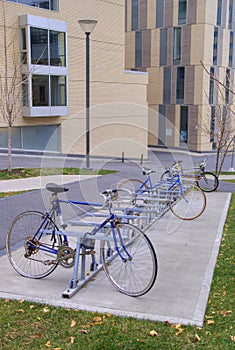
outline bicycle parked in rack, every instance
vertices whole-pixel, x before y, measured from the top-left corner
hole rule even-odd
[[[112,285],[121,292],[127,295],[137,297],[145,294],[152,288],[156,280],[158,264],[156,254],[150,239],[138,228],[128,223],[129,217],[113,213],[112,207],[117,198],[118,190],[107,190],[102,193],[103,204],[59,199],[59,193],[66,192],[68,188],[54,184],[49,184],[45,187],[52,193],[50,209],[45,213],[37,211],[26,211],[16,217],[13,222],[7,235],[6,245],[8,257],[13,268],[21,275],[25,277],[38,279],[47,276],[55,270],[58,265],[67,268],[73,268],[73,276],[69,283],[69,287],[61,296],[66,297],[71,297],[102,268]],[[97,219],[92,222],[78,218],[64,223],[62,212],[62,204],[93,206],[100,209],[105,209],[105,212],[93,213],[88,214],[93,219]],[[86,257],[91,259],[89,275],[87,274]],[[78,271],[82,270],[80,280],[78,278]],[[71,246],[70,242],[75,243],[75,247]]]
[[[206,207],[206,197],[203,191],[193,182],[185,181],[178,172],[174,172],[171,176],[160,182],[153,183],[151,178],[151,174],[155,172],[153,169],[149,169],[143,168],[143,175],[147,176],[146,180],[142,181],[138,179],[125,179],[119,182],[118,187],[122,189],[127,189],[134,192],[137,198],[144,193],[151,194],[151,197],[155,192],[158,193],[158,192],[165,193],[168,197],[168,201],[170,209],[175,216],[183,220],[192,220],[200,216],[204,211]]]
[[[207,163],[207,159],[205,159],[200,162],[198,167],[194,167],[195,173],[193,174],[184,174],[183,172],[182,165],[182,161],[178,161],[173,163],[171,167],[167,167],[164,172],[161,176],[161,181],[165,180],[166,179],[176,173],[180,174],[183,178],[187,178],[195,181],[196,184],[205,192],[211,192],[215,191],[218,187],[219,183],[219,179],[218,178],[215,174],[211,172],[205,171],[205,168]]]

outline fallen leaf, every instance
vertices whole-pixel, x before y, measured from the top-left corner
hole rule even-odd
[[[235,336],[230,336],[231,339],[234,343],[235,341]]]
[[[74,344],[75,339],[72,335],[70,339],[71,344]]]
[[[89,330],[82,329],[81,332],[87,334],[89,333]]]
[[[72,328],[76,326],[76,321],[74,320],[71,321],[71,326]]]
[[[48,307],[44,307],[43,310],[43,312],[47,313],[50,312],[49,308]]]
[[[51,342],[49,341],[47,341],[45,345],[47,347],[51,347]]]
[[[20,305],[21,304],[25,302],[24,301],[26,300],[23,299],[19,300]]]
[[[207,324],[210,325],[214,324],[214,320],[207,320]]]
[[[94,317],[93,320],[94,322],[98,322],[102,321],[102,318],[98,316],[99,317]]]
[[[200,341],[201,339],[197,333],[195,335],[195,339],[196,341]]]
[[[36,306],[33,305],[30,305],[29,308],[32,309]]]
[[[24,310],[23,309],[19,309],[18,312],[20,313],[24,313]]]
[[[155,330],[151,330],[150,333],[151,336],[158,336],[158,334]]]

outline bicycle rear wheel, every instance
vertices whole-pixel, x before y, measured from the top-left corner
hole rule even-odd
[[[169,204],[172,212],[175,216],[183,220],[191,220],[195,219],[201,215],[204,211],[206,207],[206,198],[205,194],[199,187],[192,183],[186,181],[182,183],[182,191],[180,186],[176,186],[170,194],[170,200]]]
[[[61,236],[54,234],[43,234],[40,232],[44,229],[48,230],[52,232],[58,229],[55,224],[50,218],[45,220],[43,213],[36,211],[27,211],[17,216],[11,226],[7,235],[6,243],[8,258],[13,268],[21,275],[25,277],[39,279],[48,275],[58,266],[57,255],[57,251],[61,244]]]
[[[158,267],[156,254],[152,244],[147,236],[139,229],[131,224],[120,223],[115,226],[115,233],[117,237],[117,245],[120,252],[126,259],[124,262],[118,253],[112,238],[112,230],[108,231],[106,239],[102,244],[102,255],[103,267],[106,275],[114,287],[123,293],[130,296],[137,297],[146,294],[153,286],[156,280]],[[120,234],[124,243],[124,246],[122,246],[118,235]]]
[[[170,176],[170,172],[171,171],[167,170],[163,173],[162,174],[160,180],[162,182],[167,180]]]
[[[203,173],[202,173],[199,181],[197,181],[197,185],[205,192],[211,192],[215,191],[218,187],[219,183],[218,177],[214,174],[210,172],[205,172]]]

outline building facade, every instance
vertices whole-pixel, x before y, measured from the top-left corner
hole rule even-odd
[[[124,23],[125,17],[125,0],[106,1],[102,0],[36,0],[0,0],[0,90],[2,102],[0,111],[0,149],[7,149],[8,122],[4,118],[4,108],[9,110],[11,105],[17,111],[12,130],[12,147],[16,150],[44,151],[85,155],[86,147],[86,56],[85,35],[78,23],[79,19],[94,19],[98,23],[90,36],[90,148],[91,155],[120,157],[124,151],[127,157],[138,157],[142,154],[147,155],[147,140],[148,118],[146,98],[148,77],[146,72],[141,73],[125,70],[125,61],[124,57],[125,43]]]
[[[216,113],[222,109],[222,114],[227,112],[233,104],[233,94],[229,91],[233,89],[235,61],[234,53],[235,7],[235,0],[126,0],[126,68],[135,70],[148,72],[149,77],[147,97],[149,109],[149,145],[159,146],[159,145],[182,148],[186,147],[194,151],[212,151],[216,140],[215,130],[216,126]],[[224,96],[219,96],[218,92],[217,79],[222,82],[221,86],[224,90]]]

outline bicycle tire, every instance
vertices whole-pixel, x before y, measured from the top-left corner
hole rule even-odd
[[[143,187],[143,191],[149,188],[148,187],[143,181],[142,181],[138,179],[124,179],[119,182],[117,186],[117,189],[125,189],[131,192],[135,192],[139,190],[142,185]],[[141,193],[141,190],[140,191]]]
[[[171,171],[167,170],[161,175],[160,181],[162,182],[167,180],[170,176],[170,172]]]
[[[124,262],[118,254],[113,240],[112,239],[112,230],[111,228],[107,234],[107,240],[102,241],[102,250],[101,248],[103,267],[104,271],[107,277],[113,286],[122,293],[134,297],[138,297],[147,293],[153,286],[156,280],[158,268],[157,257],[152,244],[148,237],[138,228],[130,224],[124,223],[118,223],[115,227],[116,232],[120,232],[126,248],[131,257],[131,259]],[[120,239],[117,243],[121,253],[126,256],[124,249],[120,246]]]
[[[186,181],[181,183],[184,190],[183,195],[182,194],[179,186],[176,186],[170,194],[170,198],[169,205],[172,212],[175,216],[183,220],[193,220],[199,217],[204,211],[206,207],[206,197],[204,192],[194,183],[190,183]]]
[[[54,271],[58,264],[56,259],[57,255],[41,250],[39,247],[43,243],[44,247],[54,244],[56,250],[62,243],[61,236],[54,234],[52,238],[52,234],[43,235],[43,240],[36,235],[33,242],[34,246],[38,246],[39,249],[30,247],[30,241],[32,244],[32,238],[40,227],[44,219],[44,214],[38,211],[27,211],[18,215],[13,221],[7,234],[6,243],[7,253],[11,266],[21,275],[28,278],[40,279],[47,276]],[[52,219],[48,218],[43,227],[49,229],[58,230]],[[44,262],[50,260],[51,264],[47,264]]]
[[[219,179],[218,178],[214,173],[209,172],[205,172],[201,174],[201,177],[199,181],[197,181],[197,185],[205,192],[211,192],[215,191],[218,187],[219,183]]]

